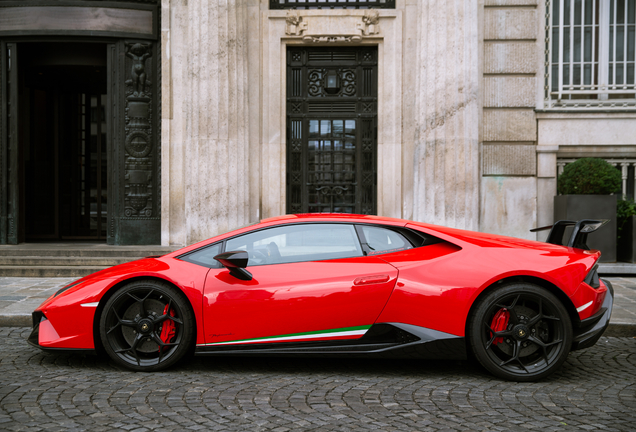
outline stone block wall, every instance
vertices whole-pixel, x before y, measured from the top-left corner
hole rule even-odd
[[[539,0],[485,0],[484,7],[483,72],[483,132],[480,227],[481,231],[534,239],[535,235],[528,231],[537,225],[537,126],[535,113],[539,70],[539,50],[537,41],[539,33]]]

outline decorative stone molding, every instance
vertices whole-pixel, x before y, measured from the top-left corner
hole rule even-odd
[[[378,37],[380,33],[380,16],[378,11],[374,9],[365,10],[363,17],[350,17],[356,20],[361,19],[362,22],[353,22],[349,20],[342,23],[339,28],[349,29],[349,31],[343,32],[333,33],[334,28],[325,29],[321,28],[320,24],[311,26],[312,28],[310,33],[309,22],[304,19],[297,10],[289,10],[285,18],[285,34],[289,37],[300,37],[304,43],[356,43],[361,41],[365,37]]]
[[[295,10],[289,10],[286,17],[286,34],[290,36],[302,36],[302,33],[307,30],[307,22],[303,22],[302,16]]]
[[[362,38],[357,35],[340,35],[318,36],[310,36],[308,35],[303,37],[303,41],[306,43],[346,43],[359,42]]]

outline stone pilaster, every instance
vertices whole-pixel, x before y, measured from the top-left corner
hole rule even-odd
[[[404,91],[414,91],[415,97],[413,115],[414,129],[413,168],[414,174],[413,197],[413,218],[421,221],[468,229],[478,229],[479,217],[479,62],[478,58],[479,40],[479,0],[431,0],[417,3],[417,28],[415,64],[416,81],[407,85],[415,87]]]
[[[546,182],[537,182],[537,121],[535,113],[539,83],[538,78],[538,54],[543,49],[537,44],[539,11],[537,0],[485,0],[484,17],[483,112],[483,162],[481,184],[482,195],[481,202],[480,230],[534,240],[537,236],[528,230],[538,225],[537,191],[548,186]],[[538,162],[545,163],[544,158]]]
[[[245,0],[229,0],[222,2],[215,0],[169,0],[171,15],[169,35],[162,30],[164,49],[170,59],[170,90],[172,101],[170,113],[170,128],[164,127],[171,134],[168,143],[171,167],[163,169],[167,177],[170,202],[165,205],[170,210],[169,222],[164,222],[164,244],[189,244],[249,223],[249,125],[247,47],[248,12]]]

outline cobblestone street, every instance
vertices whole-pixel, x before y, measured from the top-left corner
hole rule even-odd
[[[537,383],[512,383],[496,380],[476,366],[463,362],[355,359],[195,358],[165,372],[148,374],[120,370],[107,360],[92,356],[43,353],[25,342],[30,330],[24,328],[1,328],[0,336],[0,430],[174,430],[270,431],[307,430],[317,431],[540,430],[586,430],[633,431],[636,427],[636,338],[602,338],[594,348],[571,353],[563,368],[547,380]]]

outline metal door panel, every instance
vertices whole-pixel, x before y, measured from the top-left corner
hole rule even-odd
[[[287,213],[328,212],[374,214],[376,210],[377,194],[376,182],[377,156],[377,47],[358,47],[354,48],[288,48],[287,59]]]

